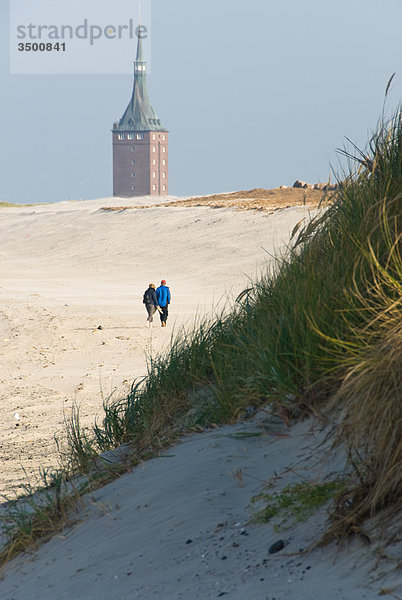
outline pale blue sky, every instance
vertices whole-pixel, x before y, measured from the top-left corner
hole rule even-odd
[[[337,164],[336,148],[343,145],[345,135],[363,145],[381,112],[385,87],[392,72],[397,71],[389,96],[389,110],[396,108],[402,97],[401,40],[402,0],[276,0],[205,0],[201,2],[182,0],[152,0],[152,71],[148,81],[151,101],[163,123],[170,130],[170,192],[178,196],[292,184],[298,178],[312,182],[327,180],[331,164]],[[9,75],[9,13],[7,0],[0,0],[1,38],[0,69],[0,151],[1,171],[0,200],[21,203],[110,196],[112,192],[111,126],[122,115],[131,95],[132,77],[124,75]],[[134,46],[126,61],[132,62],[135,52]]]

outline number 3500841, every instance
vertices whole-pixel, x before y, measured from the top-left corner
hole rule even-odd
[[[57,42],[58,43],[49,43],[51,42],[46,43],[42,42],[38,43],[34,42],[35,43],[24,42],[26,43],[18,43],[18,51],[22,51],[31,52],[29,51],[37,52],[37,51],[41,52],[48,51],[46,52],[55,51],[66,51],[66,46],[65,42],[61,43]]]

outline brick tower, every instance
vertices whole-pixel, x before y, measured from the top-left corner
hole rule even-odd
[[[113,139],[113,196],[128,197],[147,195],[163,195],[168,194],[168,133],[161,123],[149,100],[146,82],[146,63],[143,56],[142,40],[143,34],[140,26],[137,30],[138,41],[136,59],[134,63],[134,80],[132,97],[121,119],[113,125],[112,135]]]

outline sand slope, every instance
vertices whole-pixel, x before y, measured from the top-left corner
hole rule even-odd
[[[283,530],[276,532],[272,523],[250,524],[252,497],[264,489],[264,484],[272,478],[277,490],[289,483],[335,477],[342,463],[323,441],[323,434],[309,422],[300,423],[288,431],[263,410],[253,420],[187,437],[182,442],[84,499],[77,523],[36,550],[14,560],[4,569],[0,583],[0,597],[5,600],[55,600],[78,598],[82,600],[149,600],[153,598],[172,600],[208,600],[223,597],[233,600],[294,600],[374,600],[382,589],[398,589],[394,574],[376,582],[380,569],[374,570],[377,546],[369,547],[356,540],[340,553],[335,545],[303,553],[323,532],[326,515],[325,506],[310,517],[307,522],[297,523],[288,517]],[[270,545],[279,540],[283,540],[284,548],[276,554],[269,554]]]

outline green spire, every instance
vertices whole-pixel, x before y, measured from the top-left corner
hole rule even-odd
[[[166,131],[156,113],[151,105],[148,94],[146,82],[146,62],[144,59],[142,39],[143,35],[141,27],[138,27],[137,32],[138,39],[136,59],[134,63],[134,82],[131,100],[119,122],[113,128],[122,131]]]
[[[137,31],[138,42],[137,43],[137,47],[136,62],[145,62],[143,55],[142,32],[141,25],[140,25]]]

